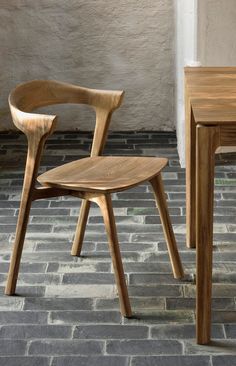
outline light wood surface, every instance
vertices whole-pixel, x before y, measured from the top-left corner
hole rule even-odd
[[[161,220],[166,241],[169,255],[173,273],[174,273],[174,277],[178,279],[183,277],[184,273],[181,261],[180,259],[174,234],[170,219],[167,205],[166,201],[164,188],[162,180],[161,175],[157,175],[152,179],[150,180],[154,193],[154,194],[159,211]]]
[[[26,83],[19,86],[10,94],[9,101],[13,121],[18,128],[26,134],[28,141],[28,152],[21,200],[21,204],[16,231],[16,235],[7,282],[5,293],[11,295],[15,293],[20,262],[31,204],[32,200],[65,195],[71,195],[83,199],[72,249],[72,255],[80,255],[91,201],[97,203],[101,210],[104,219],[120,302],[121,313],[128,318],[132,315],[119,247],[110,193],[124,190],[155,178],[167,164],[167,159],[163,158],[143,157],[101,157],[106,140],[109,125],[113,111],[120,106],[124,93],[120,91],[105,91],[83,88],[55,81],[44,81],[40,80]],[[33,113],[34,108],[61,103],[72,103],[87,104],[93,107],[96,113],[96,121],[91,153],[91,157],[75,161],[53,169],[41,175],[37,179],[38,169],[43,149],[46,140],[56,127],[57,117]],[[154,186],[166,237],[174,274],[177,278],[184,276],[168,214],[162,186],[158,177],[159,186]],[[36,188],[36,178],[44,187]]]
[[[218,146],[217,135],[217,128],[214,127],[209,129],[208,127],[199,125],[197,128],[196,153],[196,196],[198,197],[196,201],[196,232],[197,254],[196,258],[197,264],[197,274],[196,279],[197,291],[196,316],[197,322],[197,339],[200,344],[208,343],[210,339],[210,330],[209,323],[211,323],[211,299],[212,277],[212,262],[213,240],[213,220],[214,182],[214,173],[215,151]]]
[[[185,67],[185,104],[186,156],[186,226],[187,234],[186,238],[187,246],[193,248],[196,246],[196,204],[195,200],[196,194],[196,130],[197,124],[210,125],[223,125],[227,126],[235,123],[236,119],[236,68],[232,67]]]
[[[147,157],[113,157],[108,156],[104,157],[98,157],[84,158],[61,166],[51,170],[41,175],[36,179],[43,185],[53,187],[71,189],[80,191],[99,192],[113,192],[125,190],[143,182],[149,180],[165,167],[167,163],[167,159],[163,158]]]
[[[213,231],[213,209],[214,187],[214,174],[215,154],[216,150],[223,146],[236,146],[236,67],[212,68],[207,67],[197,68],[191,68],[187,67],[185,70],[185,101],[186,123],[186,215],[187,235],[186,240],[189,247],[196,247],[197,251],[197,269],[196,302],[197,306],[196,313],[196,323],[197,343],[202,344],[206,344],[210,342],[211,336],[211,299],[212,277],[212,253]]]
[[[189,102],[194,115],[195,124],[201,123],[205,125],[218,123],[219,122],[228,124],[231,123],[235,123],[236,119],[236,73],[235,68],[230,67],[214,68],[193,68],[185,67],[185,81],[186,91],[185,96],[186,108],[190,109]]]
[[[216,98],[195,98],[191,99],[191,104],[195,122],[197,124],[212,125],[219,124],[225,124],[225,125],[229,124],[236,123],[236,93],[234,98],[224,98],[220,97]],[[235,82],[236,84],[236,79]]]
[[[99,206],[101,210],[103,217],[105,226],[107,233],[110,251],[113,264],[114,273],[120,301],[121,314],[126,317],[131,317],[132,313],[130,304],[129,299],[127,287],[125,279],[119,246],[119,244],[116,229],[115,220],[113,212],[112,203],[110,195],[106,193],[106,195],[101,196],[94,200]]]
[[[85,199],[83,199],[81,205],[80,212],[79,216],[75,235],[71,251],[71,255],[78,256],[80,256],[82,248],[84,236],[90,208],[90,201]]]
[[[24,180],[21,201],[17,224],[16,232],[15,237],[15,242],[11,259],[6,288],[5,293],[9,295],[15,292],[16,285],[19,269],[20,262],[27,226],[31,205],[34,187],[39,164],[43,146],[45,138],[38,133],[38,134],[29,139],[28,151],[26,163],[26,167]]]

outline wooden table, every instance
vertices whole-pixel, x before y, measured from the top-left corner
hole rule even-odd
[[[185,100],[186,122],[186,214],[187,236],[187,246],[193,249],[196,245],[197,254],[196,263],[197,261],[196,306],[196,321],[197,343],[201,344],[205,344],[209,343],[211,334],[211,302],[212,280],[212,255],[213,233],[213,210],[214,188],[214,176],[215,154],[217,148],[224,146],[236,146],[236,67],[201,67],[195,68],[185,67]]]

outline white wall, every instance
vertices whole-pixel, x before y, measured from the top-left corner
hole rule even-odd
[[[236,35],[236,0],[199,0],[199,23],[198,46],[199,59],[204,66],[236,66],[236,43],[235,39]]]
[[[1,0],[0,13],[0,42],[1,48],[0,71],[0,130],[5,130],[14,127],[9,117],[7,98],[9,92],[17,83],[39,78],[52,78],[91,87],[104,89],[124,89],[126,93],[124,103],[119,111],[115,112],[111,128],[117,130],[137,130],[141,129],[152,130],[171,130],[175,129],[174,112],[174,11],[173,0],[119,0],[68,0]],[[76,129],[89,130],[93,129],[93,115],[85,111],[79,112],[77,108],[71,107],[68,112],[60,112],[63,116],[59,125],[60,129]]]
[[[176,126],[178,141],[178,148],[181,166],[185,166],[185,148],[184,115],[184,106],[183,69],[185,65],[206,66],[236,66],[236,43],[235,39],[236,31],[236,0],[176,0],[176,34],[177,38],[176,45],[176,119],[177,123]]]
[[[175,97],[176,105],[175,112],[176,118],[176,128],[179,154],[181,167],[185,165],[185,126],[184,103],[184,66],[189,65],[196,66],[199,64],[197,58],[197,39],[198,35],[197,30],[198,30],[197,23],[197,10],[198,0],[175,0],[176,28],[176,99]]]
[[[203,66],[236,66],[236,43],[235,39],[236,31],[236,0],[199,0],[199,13],[198,20],[199,24],[198,45],[198,50],[199,58]],[[225,152],[236,151],[236,147],[222,147],[217,150],[219,152]]]

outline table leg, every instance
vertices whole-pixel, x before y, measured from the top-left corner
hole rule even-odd
[[[188,106],[186,106],[186,125],[185,129],[186,137],[186,241],[187,247],[191,248],[195,248],[196,244],[196,126],[193,115],[191,111],[190,105],[187,101]]]
[[[197,270],[196,297],[196,319],[197,341],[198,344],[205,344],[209,343],[211,334],[211,302],[212,280],[212,256],[213,234],[213,211],[214,189],[214,175],[215,153],[217,142],[217,128],[213,127],[198,126],[196,130],[197,137],[196,144],[196,222]]]

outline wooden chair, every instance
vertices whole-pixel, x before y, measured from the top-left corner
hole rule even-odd
[[[101,157],[105,143],[109,125],[113,111],[119,107],[124,95],[123,91],[104,91],[84,88],[55,81],[34,80],[18,86],[11,93],[9,97],[9,104],[14,123],[28,138],[28,149],[21,202],[14,245],[5,292],[9,296],[15,292],[21,257],[31,204],[33,200],[66,195],[71,195],[83,199],[71,254],[75,256],[80,256],[85,229],[90,207],[90,202],[96,202],[101,210],[106,228],[120,302],[120,306],[122,315],[128,317],[132,315],[121,258],[112,206],[111,193],[121,191],[135,186],[145,181],[149,181],[152,186],[160,214],[175,279],[183,276],[183,271],[170,221],[161,178],[161,170],[167,165],[167,159],[151,157]],[[56,115],[50,115],[31,113],[35,108],[59,103],[74,103],[87,104],[93,107],[96,113],[96,124],[90,157],[68,163],[51,170],[37,177],[41,157],[46,139],[52,134],[56,126],[57,120]],[[36,180],[41,183],[42,187],[36,188]]]

